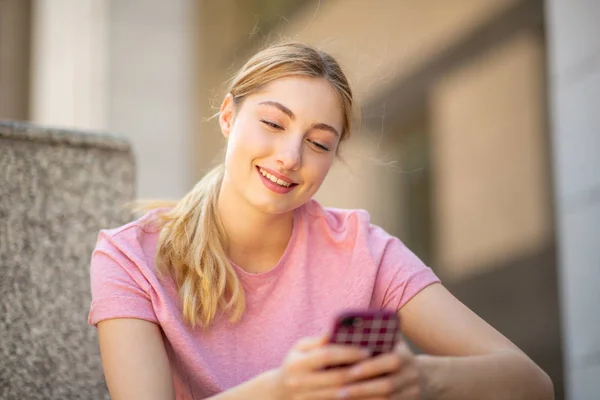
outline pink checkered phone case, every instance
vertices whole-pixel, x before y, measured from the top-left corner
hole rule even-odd
[[[331,338],[331,343],[360,346],[369,349],[374,356],[383,353],[389,352],[393,350],[399,335],[399,318],[395,311],[376,310],[368,311],[350,311],[344,313],[337,318]]]

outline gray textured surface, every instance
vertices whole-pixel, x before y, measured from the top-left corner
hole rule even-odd
[[[26,124],[0,121],[0,399],[97,399],[108,398],[101,367],[95,329],[86,324],[90,301],[89,260],[99,229],[121,225],[132,217],[120,206],[134,197],[134,166],[130,148],[126,141],[110,135],[81,133],[42,128]]]

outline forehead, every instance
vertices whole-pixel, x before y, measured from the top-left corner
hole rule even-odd
[[[343,112],[342,105],[338,93],[328,81],[322,78],[317,78],[298,76],[291,76],[277,79],[264,86],[261,90],[254,93],[247,98],[247,101],[257,106],[262,102],[267,101],[275,101],[280,103],[292,111],[297,119],[309,119],[313,122],[321,122],[330,124],[336,127],[341,132],[343,125]]]

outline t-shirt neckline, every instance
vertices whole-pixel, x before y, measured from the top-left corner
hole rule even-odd
[[[305,206],[301,206],[293,211],[293,223],[291,235],[285,250],[281,257],[275,266],[268,271],[257,273],[249,273],[229,259],[229,261],[234,267],[239,277],[248,280],[263,280],[263,279],[280,273],[291,254],[294,248],[300,227],[301,221],[300,215],[301,213],[301,209]]]

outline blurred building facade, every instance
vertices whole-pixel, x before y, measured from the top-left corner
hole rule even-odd
[[[180,197],[220,157],[224,142],[214,122],[206,122],[225,93],[225,82],[250,55],[268,43],[286,38],[312,43],[336,56],[348,72],[361,105],[362,123],[342,149],[342,156],[317,196],[326,206],[367,208],[375,222],[402,239],[441,276],[446,286],[460,299],[517,344],[552,376],[559,399],[593,399],[600,391],[600,319],[594,309],[600,306],[600,296],[593,283],[600,281],[600,253],[596,248],[600,235],[600,118],[594,107],[600,100],[600,50],[598,46],[600,9],[594,0],[574,2],[531,0],[326,1],[158,0],[81,0],[39,1],[0,0],[0,118],[27,119],[42,123],[119,131],[131,138],[138,158],[138,194],[142,197]]]

